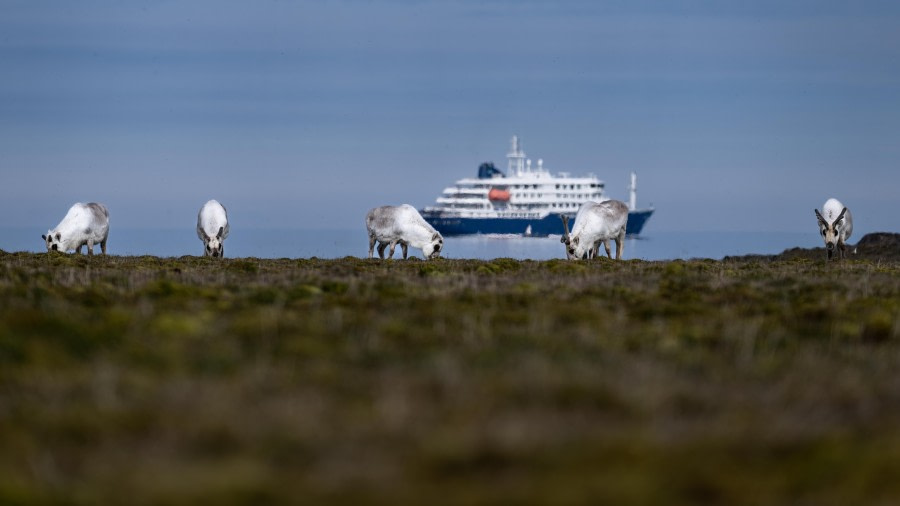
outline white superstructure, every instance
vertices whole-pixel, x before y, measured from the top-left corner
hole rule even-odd
[[[553,175],[545,168],[541,159],[537,160],[536,166],[527,158],[517,137],[513,135],[510,151],[507,155],[508,165],[506,177],[497,171],[490,177],[460,179],[452,186],[444,189],[434,205],[424,208],[427,213],[440,213],[443,217],[476,218],[522,218],[541,219],[552,213],[574,214],[585,201],[604,201],[604,182],[592,174],[584,177],[572,177],[564,172]]]

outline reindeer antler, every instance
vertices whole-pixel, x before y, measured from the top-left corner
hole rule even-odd
[[[561,242],[566,243],[569,241],[569,237],[570,233],[568,225],[568,217],[564,215],[561,214],[560,216],[563,223],[565,233],[564,234],[561,238]]]
[[[835,225],[843,219],[844,215],[847,211],[847,209],[848,208],[844,207],[839,215],[835,220],[833,224],[835,224]]]
[[[814,209],[815,215],[816,213],[817,218],[822,224],[827,226],[827,222],[823,217],[818,210],[819,209]]]

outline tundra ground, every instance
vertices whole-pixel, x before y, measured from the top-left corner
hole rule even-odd
[[[895,258],[824,263],[822,249],[814,255],[664,262],[465,260],[409,261],[286,259],[281,260],[78,256],[0,252],[0,504],[244,504],[277,503],[388,504],[570,503],[599,504],[895,504],[900,494],[900,262]]]

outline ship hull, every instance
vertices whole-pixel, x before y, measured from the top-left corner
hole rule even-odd
[[[559,235],[564,234],[563,226],[559,213],[552,213],[542,219],[514,218],[465,218],[450,216],[445,216],[439,212],[422,211],[422,217],[444,236],[450,236],[480,234],[526,234],[530,226],[530,235],[536,236]],[[640,233],[647,221],[655,209],[640,209],[630,211],[626,231],[627,235],[636,235]],[[574,219],[574,215],[569,215],[570,219]]]

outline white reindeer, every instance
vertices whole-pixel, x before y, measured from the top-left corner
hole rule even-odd
[[[840,258],[845,258],[846,254],[846,240],[851,236],[853,227],[852,215],[847,207],[835,198],[830,198],[823,204],[821,214],[818,210],[814,210],[817,217],[820,233],[825,241],[826,253],[826,261],[831,259],[833,255],[835,246],[839,247],[840,253]]]
[[[376,241],[380,243],[378,247],[379,258],[384,259],[384,250],[389,244],[390,250],[387,258],[392,258],[396,245],[401,244],[403,258],[407,259],[408,245],[421,249],[426,259],[432,259],[439,256],[443,246],[443,238],[419,213],[415,208],[407,204],[397,206],[383,206],[372,209],[366,214],[366,226],[369,238],[369,245],[368,258],[372,258]]]
[[[82,246],[87,245],[89,255],[93,255],[94,244],[100,243],[101,251],[105,255],[109,228],[109,214],[107,208],[102,204],[92,202],[87,204],[77,203],[70,208],[64,218],[53,230],[49,230],[46,235],[42,235],[48,251],[54,251],[67,252],[74,249],[80,255]]]
[[[228,221],[225,207],[215,200],[211,200],[203,205],[198,214],[197,227],[197,235],[203,241],[205,249],[203,255],[218,258],[224,258],[224,241],[227,237],[230,229]]]
[[[624,247],[624,241],[629,210],[626,204],[617,200],[607,200],[602,202],[587,202],[581,206],[577,214],[571,233],[568,226],[568,217],[561,215],[565,232],[560,241],[566,245],[567,258],[571,260],[594,258],[599,254],[599,243],[603,243],[608,257],[612,259],[609,240],[613,239],[616,243],[616,259],[621,259]]]

